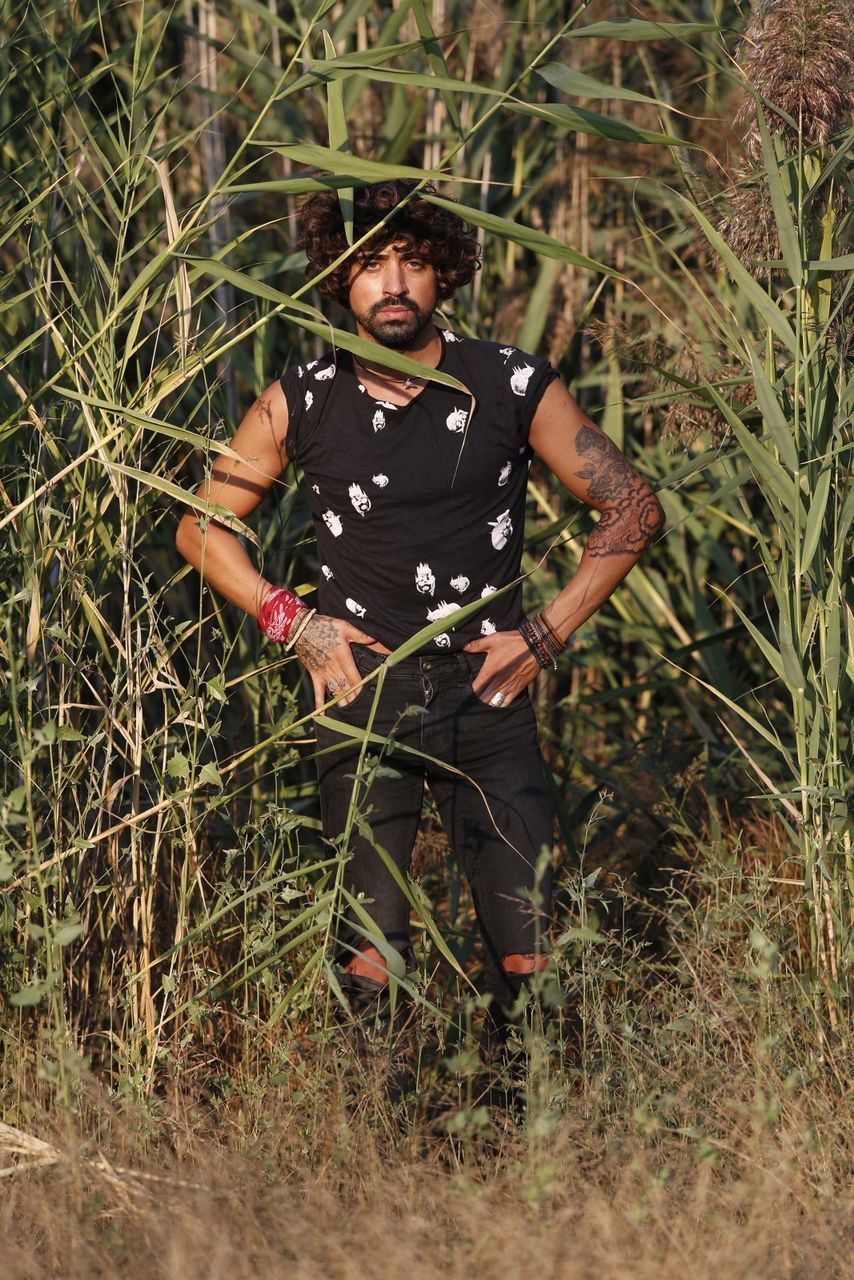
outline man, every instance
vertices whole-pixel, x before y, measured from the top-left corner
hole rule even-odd
[[[317,708],[338,699],[331,714],[346,725],[370,730],[392,741],[386,770],[374,772],[362,821],[352,824],[350,810],[360,741],[325,724],[317,725],[319,786],[324,834],[331,840],[347,839],[340,958],[345,989],[356,1007],[367,1006],[387,989],[389,967],[376,941],[409,955],[409,903],[387,862],[405,874],[418,828],[425,779],[470,882],[485,949],[484,986],[493,997],[486,1038],[492,1045],[506,1036],[508,1012],[526,976],[543,967],[551,885],[552,821],[528,688],[541,669],[553,663],[571,634],[606,601],[663,525],[663,512],[650,488],[605,434],[585,416],[548,363],[512,347],[464,338],[434,325],[434,309],[478,269],[478,246],[460,217],[412,194],[414,183],[398,181],[356,191],[355,238],[377,228],[363,246],[325,276],[320,287],[353,313],[357,334],[375,347],[370,359],[332,351],[305,366],[296,365],[263,392],[241,422],[231,446],[247,463],[218,463],[198,493],[245,519],[291,461],[303,467],[321,560],[316,612],[258,573],[236,536],[213,520],[202,534],[197,515],[188,512],[178,526],[177,547],[215,589],[253,616],[269,638],[290,645],[310,675]],[[601,512],[574,576],[542,614],[524,618],[518,579],[522,554],[527,470],[535,452],[573,495]],[[338,196],[324,191],[306,199],[299,216],[300,240],[314,275],[328,268],[347,248]],[[391,651],[432,623],[435,627],[418,652],[387,669],[376,708],[372,682],[352,691]],[[385,349],[402,352],[424,367],[424,376],[405,377],[382,363]],[[450,375],[468,391],[429,379],[433,369]],[[481,601],[482,605],[460,622],[459,608]]]

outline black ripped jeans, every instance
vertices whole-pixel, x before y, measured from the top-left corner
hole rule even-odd
[[[382,751],[382,770],[357,794],[373,839],[354,822],[348,842],[345,884],[354,895],[363,894],[365,908],[390,945],[402,953],[409,951],[409,904],[374,846],[385,849],[403,874],[408,870],[420,819],[425,780],[429,785],[443,824],[471,886],[476,913],[486,950],[486,988],[503,1003],[511,1001],[519,986],[500,966],[504,956],[540,952],[549,917],[552,878],[550,861],[537,882],[536,867],[543,846],[552,848],[552,818],[532,705],[527,690],[506,707],[487,706],[474,692],[471,684],[485,656],[460,652],[411,656],[387,670],[370,732],[393,741],[390,751],[373,742],[367,749],[373,756]],[[324,834],[331,839],[344,833],[361,743],[318,723],[318,773]],[[365,728],[377,686],[371,681],[348,706],[331,708],[329,715],[350,726]],[[364,676],[382,664],[385,656],[355,642],[351,647],[358,671]],[[340,938],[356,948],[365,936],[352,928],[352,914]],[[528,897],[536,884],[540,895],[537,909]],[[344,948],[338,959],[352,954]]]

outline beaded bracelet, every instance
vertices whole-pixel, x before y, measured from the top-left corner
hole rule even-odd
[[[309,623],[317,612],[316,608],[303,609],[303,615],[297,619],[291,630],[285,649],[289,650],[293,649],[295,645],[307,628]]]
[[[524,618],[517,628],[542,669],[557,666],[557,659],[565,647],[560,638],[542,614],[537,614]]]
[[[307,612],[306,606],[296,595],[284,588],[273,588],[265,597],[258,612],[257,621],[258,629],[272,641],[282,643],[288,640],[293,625],[300,613]]]

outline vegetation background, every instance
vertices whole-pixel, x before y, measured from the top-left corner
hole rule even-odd
[[[650,4],[413,0],[278,5],[275,0],[198,0],[177,4],[5,0],[0,6],[2,598],[0,609],[0,950],[3,1275],[191,1276],[461,1274],[481,1265],[505,1276],[849,1276],[853,1217],[850,1100],[852,600],[851,170],[852,25],[845,0],[664,0]],[[419,1090],[392,1107],[370,1073],[354,1076],[327,1024],[336,998],[328,962],[343,856],[319,837],[308,699],[296,666],[182,565],[173,545],[178,515],[256,393],[292,362],[351,341],[346,316],[312,292],[292,237],[299,196],[324,184],[340,189],[407,172],[463,203],[484,244],[484,269],[442,314],[455,329],[546,353],[583,406],[655,485],[669,520],[665,533],[536,691],[556,814],[555,968],[569,1002],[531,1037],[521,1113],[509,1116],[478,1097],[470,1037],[479,959],[467,890],[430,812],[425,815],[411,886],[420,967],[401,981],[419,999]],[[529,604],[545,602],[574,569],[591,519],[533,467],[524,566]],[[288,472],[245,536],[270,577],[308,594],[319,571],[299,479]],[[362,814],[379,753],[366,747],[352,812]]]

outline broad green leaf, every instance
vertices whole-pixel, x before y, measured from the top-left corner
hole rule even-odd
[[[319,70],[320,64],[316,64],[310,73],[315,82],[350,79],[355,76],[362,76],[370,80],[410,88],[416,88],[502,99],[507,95],[501,90],[476,82],[461,80],[443,75],[374,66],[363,57],[361,66],[356,62],[345,65],[325,64],[325,70]]]
[[[327,85],[327,124],[330,150],[339,156],[347,156],[351,154],[351,149],[343,98],[343,86],[340,80],[330,80]],[[341,208],[347,244],[352,245],[354,238],[354,197],[352,187],[339,188],[338,195]],[[327,55],[331,58],[335,58],[335,48],[331,36],[324,29],[323,36]]]
[[[730,406],[710,383],[701,375],[702,382],[731,427],[753,468],[758,480],[768,485],[782,505],[784,511],[792,513],[800,499],[795,483],[772,454],[757,440]]]
[[[363,184],[392,180],[396,178],[412,178],[416,180],[452,181],[452,175],[443,171],[426,170],[404,165],[392,164],[350,155],[342,159],[334,150],[313,144],[272,144],[268,146],[274,151],[280,151],[294,162],[327,170],[337,178],[342,175],[359,181]]]
[[[819,543],[823,529],[833,471],[832,455],[825,455],[822,461],[821,469],[808,501],[806,526],[804,530],[800,567],[803,574],[809,574]]]
[[[47,984],[44,980],[34,982],[8,997],[9,1004],[15,1007],[31,1007],[37,1005],[46,995],[48,988]]]
[[[673,110],[672,105],[663,101],[621,86],[600,81],[573,67],[559,63],[549,63],[537,69],[536,74],[542,78],[553,87],[568,95],[598,99],[615,100],[625,100],[644,103]]]
[[[636,42],[686,37],[704,32],[720,31],[719,25],[713,23],[693,22],[671,23],[659,23],[642,19],[616,18],[576,27],[565,34],[563,39],[596,37],[608,40],[616,40]]]
[[[840,674],[842,615],[839,599],[839,582],[837,578],[828,592],[827,607],[825,615],[824,664],[823,674],[828,689],[838,691]],[[852,627],[852,638],[854,638],[854,627]]]
[[[780,308],[746,269],[702,212],[691,200],[674,190],[673,192],[701,226],[709,242],[726,264],[735,281],[760,315],[794,356],[798,348],[797,340],[791,326]]]
[[[780,176],[779,163],[773,147],[761,105],[757,99],[755,103],[756,122],[758,126],[770,195],[783,259],[793,284],[797,287],[801,284],[803,277],[802,253],[798,234]]]
[[[105,466],[160,492],[172,498],[177,502],[188,506],[242,534],[258,546],[258,538],[254,531],[246,525],[228,509],[206,501],[182,489],[174,483],[154,474],[116,462],[111,462]]]
[[[749,354],[757,400],[767,427],[784,463],[793,474],[798,468],[798,458],[792,429],[786,418],[775,389],[770,382],[760,361],[751,346]]]
[[[608,939],[604,935],[588,926],[582,925],[571,927],[562,932],[555,945],[559,947],[567,942],[574,941],[596,944],[608,943]]]
[[[786,682],[791,689],[801,691],[806,687],[806,681],[800,659],[796,652],[793,641],[793,634],[789,611],[795,600],[790,594],[789,583],[784,580],[782,563],[778,583],[777,599],[779,606],[779,618],[778,635]]]
[[[84,926],[80,920],[69,920],[63,922],[59,927],[52,935],[52,942],[57,946],[61,948],[66,946],[77,939],[82,934]]]
[[[383,45],[371,50],[355,51],[338,55],[331,61],[319,59],[312,61],[306,71],[297,79],[289,84],[279,95],[277,102],[326,80],[331,76],[339,73],[346,74],[355,71],[369,71],[397,57],[402,57],[422,48],[422,42],[418,40],[392,45]]]
[[[125,419],[143,428],[180,441],[204,452],[214,453],[246,464],[246,460],[229,446],[185,428],[178,427],[124,405],[120,405],[83,393],[71,388],[57,386],[53,389],[59,395],[70,400],[89,405]]]
[[[854,252],[834,258],[821,260],[808,260],[806,265],[810,270],[823,271],[849,271],[854,270]]]
[[[183,753],[176,750],[169,759],[166,770],[167,776],[178,779],[182,781],[187,781],[190,776],[190,767],[188,757]]]
[[[704,149],[702,145],[677,136],[646,129],[615,117],[603,115],[586,108],[558,103],[548,104],[533,104],[509,97],[504,105],[516,114],[543,120],[562,128],[616,141],[679,147],[685,149]]]
[[[467,221],[488,231],[493,234],[541,255],[580,266],[592,271],[625,281],[626,277],[616,270],[576,252],[552,237],[531,227],[521,225],[499,216],[431,194],[423,193],[423,199],[440,207],[456,213]]]
[[[211,762],[207,762],[202,767],[198,775],[198,780],[199,784],[212,785],[221,789],[223,784],[221,776],[216,766]]]
[[[731,593],[727,593],[712,585],[712,589],[718,594],[726,599],[758,646],[774,671],[784,682],[789,683],[782,656],[774,646],[753,623]]]
[[[436,77],[448,78],[448,71],[442,51],[434,32],[423,0],[410,0],[410,7],[415,19],[429,64]],[[440,91],[451,121],[457,133],[462,134],[460,118],[455,98],[449,89],[443,87]]]

